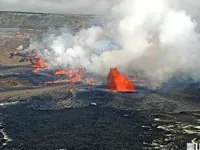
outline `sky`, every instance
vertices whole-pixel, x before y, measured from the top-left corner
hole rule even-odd
[[[118,3],[124,0],[0,0],[0,10],[3,11],[24,11],[39,12],[60,13],[77,13],[96,14],[104,14],[108,12],[112,7]],[[185,10],[193,16],[197,16],[199,13],[198,11],[200,7],[200,1],[198,0],[168,0],[175,8],[179,9],[183,9]]]
[[[16,11],[35,12],[54,13],[62,13],[89,14],[104,14],[108,12],[113,5],[120,1],[121,0],[1,0],[0,6],[0,10],[3,11]]]

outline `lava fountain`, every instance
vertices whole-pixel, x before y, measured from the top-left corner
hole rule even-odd
[[[137,91],[133,83],[134,82],[132,82],[125,77],[126,76],[120,75],[120,74],[117,68],[111,68],[110,71],[107,76],[107,85],[108,83],[107,89],[108,91],[117,92],[135,92]]]

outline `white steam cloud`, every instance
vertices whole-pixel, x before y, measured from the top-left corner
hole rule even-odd
[[[193,20],[199,15],[193,10],[188,8],[184,5],[179,5],[180,1],[176,0],[123,0],[118,4],[114,5],[110,10],[110,14],[111,20],[103,27],[94,26],[88,29],[84,29],[75,34],[63,29],[62,28],[59,35],[51,33],[51,31],[42,38],[42,42],[33,41],[29,48],[37,48],[40,52],[48,61],[52,67],[64,66],[79,67],[84,67],[89,71],[103,74],[107,73],[110,67],[118,67],[125,70],[142,70],[151,79],[155,79],[161,82],[168,80],[171,77],[177,72],[189,73],[194,79],[199,79],[200,75],[200,61],[199,57],[200,53],[200,37],[196,30],[198,27],[198,22]],[[48,50],[44,50],[45,46]],[[194,1],[190,3],[196,2],[198,1]],[[193,6],[191,4],[187,6]]]

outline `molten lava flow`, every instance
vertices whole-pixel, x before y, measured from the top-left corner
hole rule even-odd
[[[95,85],[95,82],[91,79],[86,78],[86,81],[88,85],[93,86]]]
[[[107,90],[115,92],[135,92],[136,90],[134,85],[131,81],[127,80],[125,76],[120,75],[119,70],[118,72],[117,68],[111,68],[109,73],[107,77],[107,82],[108,86]]]
[[[74,69],[67,71],[67,75],[70,77],[72,77],[76,74],[78,74],[78,70]]]
[[[68,91],[73,92],[77,91],[73,88],[72,88]]]
[[[54,75],[66,75],[66,71],[64,70],[59,70],[55,72]]]
[[[34,59],[39,60],[40,60],[41,56],[37,54],[37,55],[34,56]]]
[[[62,75],[67,75],[70,79],[69,78],[69,82],[74,82],[72,83],[77,82],[81,82],[82,80],[83,71],[81,69],[79,70],[74,69],[66,71],[62,70],[58,71],[53,74],[59,75],[64,74]]]
[[[83,70],[81,69],[79,70],[73,69],[71,70],[59,70],[54,73],[54,75],[59,75],[57,76],[64,75],[65,75],[69,77],[70,78],[65,80],[49,81],[45,82],[45,84],[61,83],[65,82],[68,83],[73,83],[82,82],[82,81]]]
[[[34,62],[32,66],[33,68],[33,72],[37,72],[41,70],[42,69],[48,69],[48,65],[46,63],[39,61],[35,61],[37,62]]]
[[[59,75],[57,76],[62,75],[66,75],[70,77],[72,77],[77,73],[79,72],[75,69],[71,69],[73,70],[59,70],[54,73],[54,75]]]
[[[70,80],[70,82],[74,83],[77,82],[81,82],[82,80],[83,71],[80,69],[77,73],[73,75],[73,76]]]

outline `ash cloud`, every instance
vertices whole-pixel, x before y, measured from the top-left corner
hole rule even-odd
[[[141,70],[146,74],[148,78],[159,84],[168,80],[177,72],[181,72],[188,75],[195,80],[199,80],[200,74],[200,61],[199,57],[200,53],[200,37],[198,31],[198,13],[194,10],[200,7],[194,4],[198,1],[190,1],[185,0],[182,4],[179,0],[171,1],[173,0],[122,0],[118,5],[118,3],[112,6],[110,10],[110,20],[102,27],[94,26],[90,28],[81,30],[80,32],[74,34],[67,30],[61,29],[56,34],[51,30],[41,38],[43,42],[33,41],[29,48],[37,48],[40,54],[47,59],[53,69],[54,68],[60,66],[83,67],[92,72],[103,74],[107,73],[110,67],[118,67],[128,73],[133,70]],[[195,9],[190,8],[195,5]],[[48,48],[44,50],[46,45]]]

